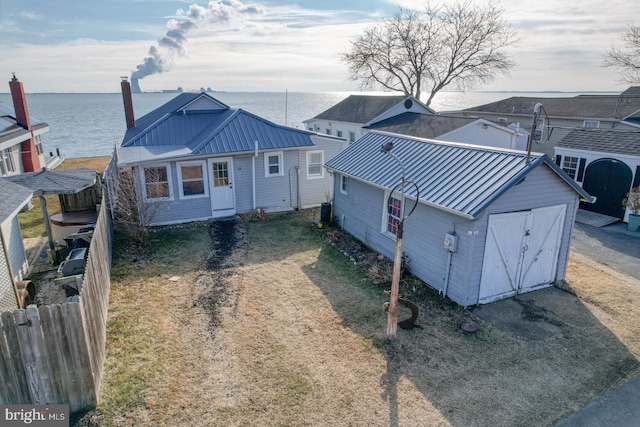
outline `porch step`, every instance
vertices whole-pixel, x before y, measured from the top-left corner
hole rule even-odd
[[[618,218],[598,213],[579,209],[576,216],[576,222],[600,228],[614,223],[620,221],[620,218]]]

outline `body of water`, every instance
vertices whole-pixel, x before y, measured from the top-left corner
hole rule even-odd
[[[111,155],[115,145],[122,140],[126,127],[122,97],[120,93],[39,93],[26,95],[30,114],[39,120],[49,124],[50,130],[43,135],[43,145],[46,153],[59,149],[62,157],[70,158]],[[361,92],[324,92],[320,93],[280,92],[218,92],[209,94],[232,108],[240,108],[278,124],[286,124],[293,127],[304,128],[303,121],[314,117],[354,93],[364,94]],[[538,92],[534,93],[516,92],[439,92],[430,106],[437,111],[456,110],[476,106],[514,96],[559,97],[579,95],[575,93]],[[136,117],[141,117],[178,95],[174,93],[143,93],[133,95],[134,113]],[[10,93],[1,93],[0,102],[12,105]]]

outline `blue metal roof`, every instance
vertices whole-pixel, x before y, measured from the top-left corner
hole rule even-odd
[[[232,109],[204,92],[199,94],[182,94],[136,121],[136,125],[127,131],[121,145],[121,150],[130,147],[152,147],[171,146],[173,150],[180,146],[188,148],[193,155],[210,154],[227,154],[251,151],[255,151],[255,141],[259,142],[259,150],[270,150],[314,146],[311,138],[312,132],[281,126],[241,109]],[[183,155],[185,150],[179,150]]]
[[[584,198],[591,201],[591,197],[580,187],[546,155],[532,155],[530,163],[526,163],[526,153],[512,150],[500,150],[492,148],[414,138],[380,132],[372,131],[362,137],[327,163],[326,168],[367,181],[379,187],[392,188],[401,181],[402,175],[400,166],[391,158],[381,152],[381,146],[386,143],[393,142],[393,154],[397,156],[404,165],[407,179],[413,180],[420,189],[420,200],[425,203],[472,218],[476,217],[504,192],[519,182],[531,171],[542,164],[547,165]],[[405,191],[408,196],[415,197],[417,193],[412,185],[407,185]]]

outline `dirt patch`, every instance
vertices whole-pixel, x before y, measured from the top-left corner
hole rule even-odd
[[[193,295],[198,295],[195,301],[195,305],[203,309],[209,317],[209,332],[214,336],[217,329],[222,325],[223,317],[228,316],[234,317],[238,303],[240,277],[236,273],[236,269],[244,265],[246,260],[248,246],[246,224],[234,218],[212,222],[209,226],[209,233],[211,240],[211,255],[207,258],[204,268],[198,276]]]

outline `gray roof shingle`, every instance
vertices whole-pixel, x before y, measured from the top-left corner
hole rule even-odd
[[[4,178],[0,178],[0,200],[3,200],[0,204],[0,225],[13,216],[33,197],[33,191],[29,189]]]
[[[366,123],[399,103],[407,97],[403,95],[401,96],[360,95],[350,95],[350,96],[316,116],[314,119],[325,120],[332,120],[353,123]]]
[[[365,129],[377,130],[424,138],[435,138],[478,120],[474,118],[412,113],[407,112],[364,127]]]
[[[640,131],[626,131],[595,129],[575,129],[571,131],[557,143],[557,147],[567,148],[598,152],[640,156]]]
[[[511,97],[491,103],[464,109],[465,112],[472,112],[480,114],[484,112],[498,114],[510,114],[530,116],[533,112],[536,103],[541,103],[549,116],[603,119],[616,119],[621,120],[640,111],[640,88],[631,88],[619,95],[580,95],[573,97]]]

